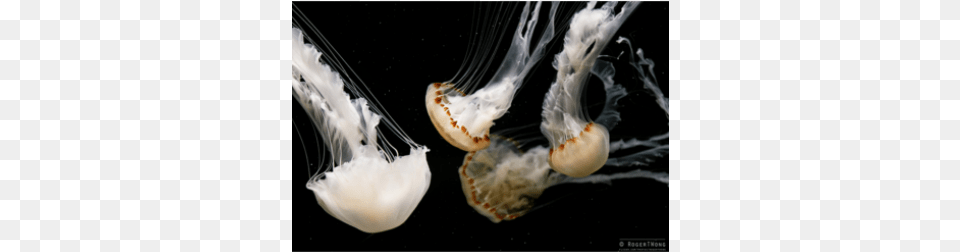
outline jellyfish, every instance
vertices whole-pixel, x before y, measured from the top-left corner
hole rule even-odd
[[[469,205],[495,223],[505,220],[512,220],[524,215],[533,208],[534,202],[543,192],[546,188],[557,183],[559,179],[558,173],[550,173],[550,168],[547,162],[547,149],[540,145],[524,152],[520,152],[519,145],[515,140],[497,135],[493,135],[487,148],[469,153],[465,156],[463,164],[459,170],[462,189]]]
[[[367,233],[378,233],[398,227],[408,218],[424,196],[430,184],[431,175],[426,158],[428,147],[417,144],[380,110],[374,97],[366,97],[359,89],[363,83],[354,83],[348,78],[342,78],[335,62],[333,67],[320,61],[323,54],[313,45],[304,41],[305,35],[295,27],[292,32],[293,66],[292,84],[294,96],[307,113],[321,136],[331,159],[325,172],[318,171],[310,177],[306,187],[313,192],[319,204],[325,212],[345,223]],[[380,124],[384,124],[394,134],[399,136],[410,148],[409,155],[400,155],[390,143],[383,139],[383,132],[377,130]],[[344,87],[360,97],[351,99]]]
[[[534,31],[536,30],[541,6],[539,1],[531,11],[529,2],[524,6],[518,26],[514,34],[508,52],[499,68],[486,85],[476,90],[478,73],[473,71],[483,72],[487,66],[472,65],[468,68],[464,83],[455,84],[448,82],[443,83],[437,82],[428,85],[425,100],[428,115],[437,131],[448,143],[464,151],[474,151],[482,149],[490,144],[489,131],[495,120],[507,113],[515,94],[521,86],[527,74],[543,56],[547,45],[554,36],[554,25],[558,3],[551,4],[548,23],[536,43],[532,46]],[[491,52],[480,49],[482,54]],[[482,45],[490,45],[483,41]]]
[[[598,9],[594,9],[596,2],[591,2],[574,16],[564,39],[563,51],[556,55],[553,65],[557,70],[556,80],[551,86],[543,102],[542,121],[539,128],[549,142],[549,163],[551,168],[563,174],[574,177],[584,177],[597,171],[606,164],[610,149],[610,138],[608,129],[619,120],[619,116],[612,107],[625,94],[621,88],[612,83],[607,83],[607,79],[612,79],[614,72],[612,66],[608,63],[597,64],[600,54],[619,28],[640,3],[628,2],[623,5],[618,14],[613,14],[617,2],[608,2]],[[581,102],[581,96],[591,72],[604,80],[608,106],[598,119],[598,123],[588,118]]]

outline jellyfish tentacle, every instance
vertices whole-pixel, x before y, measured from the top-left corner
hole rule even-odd
[[[655,158],[660,158],[669,153],[669,144],[661,143],[667,140],[669,136],[669,133],[664,133],[659,135],[653,136],[645,140],[639,140],[635,138],[624,141],[623,139],[611,143],[611,153],[619,150],[637,147],[640,146],[645,147],[649,147],[649,149],[623,156],[610,158],[607,161],[605,165],[612,166],[618,166],[622,167],[629,166],[644,166],[654,161]]]
[[[631,148],[638,146],[653,147],[661,146],[662,145],[656,142],[665,140],[669,137],[669,133],[665,133],[660,135],[654,136],[646,140],[639,140],[635,138],[630,139],[625,141],[623,139],[610,143],[610,152],[613,153],[622,149],[626,149]]]
[[[639,152],[620,157],[610,158],[606,161],[605,165],[616,166],[638,166],[647,165],[651,162],[656,158],[662,157],[668,153],[669,149],[669,145],[663,145],[661,146],[657,146],[653,148]]]
[[[624,87],[614,82],[613,78],[616,74],[615,67],[608,61],[598,59],[593,69],[591,70],[593,74],[599,78],[603,83],[606,95],[606,99],[604,107],[595,122],[605,127],[609,130],[613,130],[614,128],[619,122],[621,120],[617,102],[628,94]]]
[[[669,99],[665,97],[660,89],[653,70],[655,64],[652,60],[644,57],[641,48],[637,48],[636,53],[637,57],[635,60],[632,54],[628,53],[630,63],[635,69],[642,79],[644,87],[656,99],[657,103],[665,113],[669,117]],[[623,37],[619,37],[616,43],[625,43],[632,52],[632,45],[629,39]],[[646,67],[646,71],[644,71],[644,67]],[[645,73],[649,71],[649,75]]]
[[[669,184],[669,174],[665,172],[656,172],[639,169],[626,172],[610,174],[596,174],[581,178],[567,177],[561,178],[556,184],[579,183],[606,183],[608,184],[617,179],[645,178],[649,178],[661,182]]]

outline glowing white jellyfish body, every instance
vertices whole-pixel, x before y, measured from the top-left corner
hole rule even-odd
[[[614,15],[615,2],[609,2],[598,9],[594,9],[596,2],[590,2],[587,7],[576,14],[571,21],[569,30],[564,39],[563,51],[557,54],[553,63],[557,71],[557,79],[551,86],[544,100],[540,129],[550,142],[549,164],[556,171],[572,177],[583,177],[594,173],[606,163],[610,148],[609,125],[599,124],[588,118],[581,103],[581,95],[604,47],[608,44],[618,29],[640,3],[630,2],[625,3],[618,14]],[[615,104],[623,89],[611,84],[604,87],[608,90],[608,104]],[[601,79],[613,78],[612,67],[601,66],[595,73]],[[619,116],[614,113],[602,113],[602,121],[619,121]]]
[[[321,54],[314,45],[304,43],[304,36],[299,29],[293,28],[293,90],[296,98],[313,121],[333,159],[327,172],[313,174],[306,187],[313,191],[320,206],[332,216],[364,232],[375,233],[393,229],[400,225],[409,217],[428,189],[431,177],[426,158],[427,147],[416,144],[389,120],[384,120],[376,106],[370,106],[369,99],[361,98],[351,99],[344,87],[355,91],[354,83],[346,83],[337,71],[319,61]],[[393,133],[399,135],[410,147],[410,155],[399,156],[390,151],[395,149],[385,141],[378,141],[377,125],[384,122]]]
[[[533,35],[538,22],[541,4],[537,2],[531,13],[529,2],[524,6],[519,24],[513,36],[511,45],[500,67],[491,80],[481,89],[471,92],[476,87],[476,83],[460,83],[456,86],[450,83],[435,83],[428,85],[425,100],[427,112],[439,134],[453,146],[466,151],[474,151],[482,149],[490,144],[489,131],[495,120],[503,116],[509,108],[516,92],[520,87],[526,75],[542,57],[547,44],[554,37],[554,21],[557,10],[557,3],[551,4],[550,19],[536,45],[531,45]],[[469,68],[476,69],[476,65]]]

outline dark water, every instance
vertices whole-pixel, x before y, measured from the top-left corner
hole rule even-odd
[[[320,208],[311,192],[304,187],[310,171],[318,170],[319,154],[325,151],[314,128],[297,102],[292,102],[294,122],[300,130],[293,142],[294,195],[293,206],[293,250],[618,250],[622,238],[668,239],[668,188],[666,184],[647,179],[616,180],[611,184],[566,184],[548,188],[536,203],[544,206],[517,219],[494,224],[467,205],[456,170],[467,153],[453,147],[441,138],[432,125],[425,111],[424,96],[428,83],[450,80],[460,68],[470,41],[471,21],[479,20],[478,10],[493,10],[495,3],[382,3],[296,2],[293,7],[301,11],[363,81],[400,127],[415,141],[432,149],[427,156],[432,175],[430,188],[412,215],[399,228],[372,235],[360,231],[332,217]],[[668,39],[667,2],[642,3],[617,34],[628,38],[656,63],[655,74],[664,93],[668,96]],[[643,138],[668,132],[667,117],[641,88],[625,64],[617,64],[618,81],[632,93],[620,101],[623,121],[610,132],[612,139]],[[526,84],[517,94],[509,113],[497,121],[492,130],[527,126],[537,134],[543,98],[556,73],[549,64],[560,48],[565,29],[557,33],[554,40],[559,42],[549,50]],[[585,94],[590,113],[594,117],[599,113],[605,95],[598,80],[593,79]],[[496,13],[514,18],[502,25],[513,32],[521,6]],[[666,156],[643,169],[654,171],[668,171]],[[614,173],[632,168],[605,167],[598,173]],[[388,140],[404,152],[408,151],[400,140],[393,138]],[[563,3],[562,7],[579,10],[583,3]],[[612,42],[604,53],[624,50]],[[499,58],[490,71],[490,75],[499,64]],[[317,38],[317,34],[307,31],[308,35]],[[631,152],[617,152],[612,157]]]

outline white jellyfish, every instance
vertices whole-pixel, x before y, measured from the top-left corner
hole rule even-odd
[[[539,128],[549,141],[549,164],[555,170],[563,174],[574,177],[584,177],[595,172],[606,164],[610,149],[610,137],[607,129],[620,118],[609,105],[598,120],[606,123],[596,123],[588,117],[581,103],[581,96],[592,70],[605,84],[608,104],[613,104],[624,95],[622,88],[612,84],[613,68],[607,63],[597,64],[600,54],[617,31],[639,4],[639,2],[628,2],[623,5],[618,14],[614,14],[616,2],[608,2],[598,9],[594,9],[596,2],[590,2],[585,9],[581,10],[574,16],[564,39],[563,51],[556,55],[553,65],[557,70],[557,77],[546,96],[543,103],[542,122]],[[595,64],[601,68],[594,71]]]
[[[510,107],[515,94],[521,86],[527,74],[543,56],[547,45],[554,36],[554,25],[558,3],[551,4],[548,23],[536,43],[532,44],[540,13],[541,3],[537,2],[530,12],[531,3],[527,2],[523,9],[520,20],[508,52],[499,68],[486,85],[479,89],[477,79],[488,66],[482,61],[470,66],[464,75],[463,82],[455,85],[451,83],[433,83],[428,85],[425,100],[428,114],[439,134],[453,146],[466,151],[474,151],[482,149],[490,144],[489,131],[495,120],[503,116]],[[493,53],[487,50],[492,43],[485,41],[478,46],[479,54]],[[483,39],[496,41],[495,36],[485,36]]]
[[[345,87],[358,96],[365,96],[357,90],[361,84],[345,81],[334,67],[320,62],[322,54],[313,44],[304,42],[304,34],[295,27],[292,32],[293,91],[295,97],[310,117],[322,137],[332,159],[326,171],[313,174],[306,187],[313,191],[320,206],[332,216],[364,232],[375,233],[393,229],[400,225],[408,218],[424,196],[430,184],[431,174],[426,159],[427,147],[416,144],[379,109],[374,97],[361,97],[353,99],[344,91]],[[376,127],[382,123],[410,147],[409,155],[400,156],[395,148],[383,139],[382,134]]]

